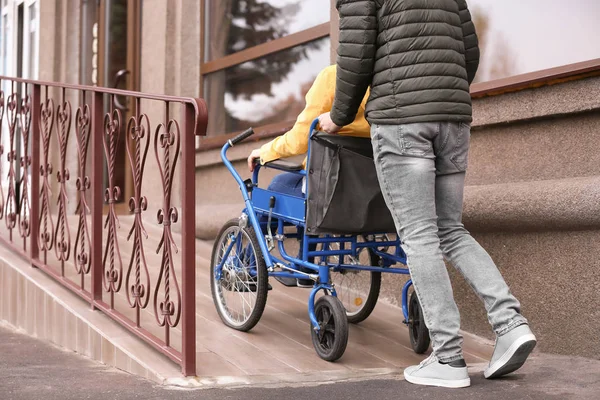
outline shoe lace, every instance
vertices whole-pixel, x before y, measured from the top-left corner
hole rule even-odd
[[[434,362],[437,362],[437,359],[433,353],[419,364],[419,368],[422,368]]]

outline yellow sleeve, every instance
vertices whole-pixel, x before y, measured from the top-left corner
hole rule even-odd
[[[292,129],[261,147],[261,163],[263,164],[278,159],[303,154],[307,152],[308,148],[308,140],[310,124],[323,113],[330,111],[333,101],[335,85],[335,72],[331,73],[331,68],[327,68],[318,75],[310,89],[306,95],[306,105],[304,109],[298,117]]]

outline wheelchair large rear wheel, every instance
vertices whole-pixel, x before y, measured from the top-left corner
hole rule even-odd
[[[239,331],[250,331],[260,320],[266,304],[268,289],[268,274],[255,232],[251,226],[240,228],[238,219],[232,219],[225,224],[219,233],[215,242],[211,258],[210,276],[212,297],[218,313],[224,324]],[[217,273],[217,268],[221,263],[230,247],[229,253],[223,263],[221,274]]]
[[[417,354],[423,354],[428,350],[430,343],[430,338],[428,329],[425,323],[421,306],[415,291],[413,291],[410,297],[408,311],[409,318],[408,323],[410,341],[413,349]]]
[[[335,297],[330,295],[326,295],[319,298],[315,304],[315,315],[320,328],[317,332],[311,324],[311,335],[314,348],[321,359],[328,361],[336,361],[343,355],[347,346],[349,329],[344,307],[340,301]]]
[[[377,303],[380,291],[381,283],[381,272],[376,272],[353,270],[336,270],[335,268],[331,270],[331,281],[335,288],[337,296],[344,306],[349,323],[357,324],[368,318],[374,309]],[[357,266],[362,265],[379,266],[379,257],[368,249],[364,249],[358,253],[358,260],[346,255],[346,261]],[[329,257],[329,262],[338,263],[338,257]]]

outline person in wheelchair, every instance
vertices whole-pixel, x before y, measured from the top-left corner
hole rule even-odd
[[[306,106],[300,114],[291,130],[259,148],[252,151],[247,160],[249,171],[253,171],[257,162],[263,165],[269,162],[283,158],[306,154],[308,150],[309,130],[311,123],[322,114],[331,111],[334,100],[336,85],[336,65],[332,65],[323,69],[318,75],[306,95]],[[298,197],[304,197],[303,184],[303,179],[300,175],[287,172],[278,175],[272,180],[267,189]],[[370,127],[364,116],[366,102],[369,96],[368,90],[360,105],[359,109],[353,122],[340,129],[336,134],[370,138]],[[295,283],[293,278],[276,278],[286,286],[313,287],[313,282],[309,279],[299,279]],[[306,158],[302,164],[306,168]]]

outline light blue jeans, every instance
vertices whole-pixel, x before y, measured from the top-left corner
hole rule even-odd
[[[305,196],[302,192],[302,188],[303,176],[301,175],[287,172],[276,175],[272,180],[267,189],[301,198]]]
[[[400,125],[373,125],[371,130],[376,168],[384,197],[393,217],[407,257],[407,261],[414,287],[421,304],[426,325],[429,329],[434,353],[440,361],[447,362],[462,358],[462,337],[459,332],[460,326],[460,315],[454,299],[450,280],[444,261],[444,257],[459,271],[484,303],[489,321],[498,336],[528,321],[520,315],[520,304],[512,294],[492,259],[462,225],[463,194],[469,147],[470,129],[469,124],[454,122],[440,123],[420,123]]]

